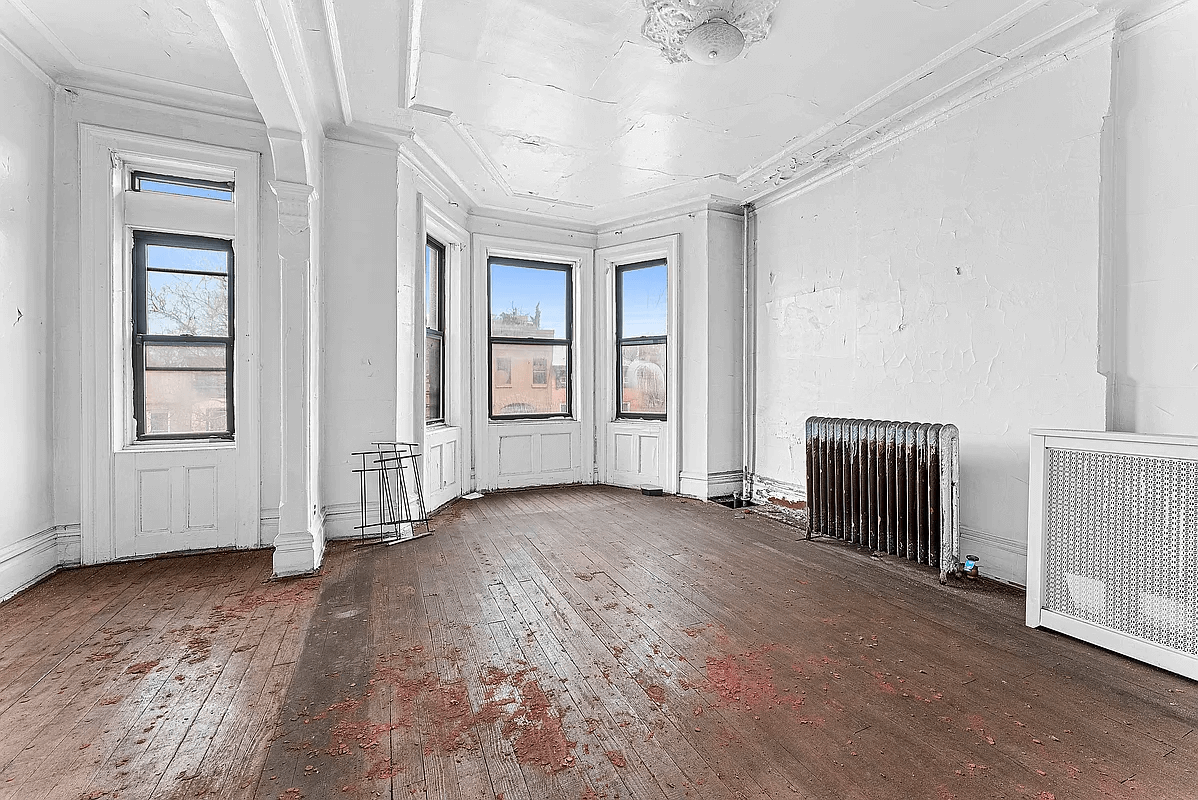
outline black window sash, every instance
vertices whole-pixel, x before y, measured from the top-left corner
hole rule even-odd
[[[426,351],[425,356],[427,360],[427,339],[432,338],[440,341],[440,354],[439,373],[436,377],[439,402],[438,416],[430,418],[426,417],[426,424],[445,422],[445,395],[444,391],[445,361],[445,276],[446,247],[430,236],[426,238],[426,247],[431,247],[437,254],[437,294],[436,299],[438,328],[427,327],[427,311],[426,315]]]
[[[139,184],[142,180],[201,189],[208,189],[232,193],[236,187],[233,181],[221,181],[182,177],[143,171],[133,171],[130,176],[130,190],[135,191],[142,191]]]
[[[617,419],[666,420],[666,413],[638,413],[622,411],[623,381],[622,359],[624,347],[629,346],[657,344],[666,345],[668,335],[632,337],[626,339],[623,335],[623,298],[622,291],[623,277],[626,272],[644,268],[666,266],[668,279],[668,263],[661,259],[616,266],[615,280],[615,315],[616,341],[614,365],[615,381],[615,410]],[[670,366],[667,361],[666,367],[668,399],[668,377]]]
[[[487,282],[488,358],[488,413],[490,420],[509,421],[528,419],[562,419],[571,417],[573,406],[573,372],[572,368],[573,350],[572,344],[573,332],[573,266],[564,264],[497,257],[488,258]],[[493,336],[491,332],[492,269],[494,265],[532,268],[564,272],[566,276],[566,337],[555,339]],[[553,413],[528,413],[505,415],[494,413],[494,348],[495,344],[566,346],[566,410]]]
[[[235,431],[234,396],[234,251],[232,241],[208,237],[134,230],[132,251],[134,307],[133,354],[134,414],[138,441],[214,439],[233,439]],[[165,434],[146,434],[147,416],[145,409],[145,375],[154,371],[224,372],[226,376],[226,431]],[[222,337],[204,336],[158,335],[148,333],[148,311],[146,297],[148,286],[147,275],[150,271],[225,277],[227,281],[228,300],[227,304],[228,316],[227,335]],[[145,346],[157,344],[185,347],[199,345],[225,345],[225,368],[198,368],[183,370],[145,366]],[[162,269],[147,269],[146,249],[149,244],[227,252],[227,273]]]

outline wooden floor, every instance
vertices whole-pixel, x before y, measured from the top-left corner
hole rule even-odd
[[[986,582],[938,586],[935,573],[829,542],[804,542],[794,529],[755,513],[607,488],[570,488],[506,494],[459,502],[435,521],[436,535],[393,547],[332,547],[321,577],[270,583],[268,553],[198,556],[69,571],[0,606],[0,798],[479,798],[510,800],[617,798],[1034,798],[1198,798],[1198,685],[1063,637],[1022,627],[1022,595]]]

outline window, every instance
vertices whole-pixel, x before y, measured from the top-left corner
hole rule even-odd
[[[134,410],[137,440],[204,438],[233,438],[233,247],[230,240],[135,230],[133,234],[133,342]]]
[[[142,172],[132,172],[131,177],[131,190],[141,192],[151,192],[189,196],[228,201],[233,201],[234,184],[230,182],[223,182],[171,176]]]
[[[570,364],[572,337],[572,273],[569,265],[493,258],[489,262],[489,343],[492,380],[490,386],[491,419],[539,418],[569,416],[571,407]],[[556,378],[551,386],[549,379],[550,370]]]
[[[426,423],[444,422],[444,354],[445,340],[444,307],[445,247],[430,237],[426,242],[425,309],[426,327]]]
[[[653,419],[666,419],[667,263],[659,260],[618,266],[616,272],[616,340],[617,364],[616,379],[620,389],[618,398],[617,417]]]

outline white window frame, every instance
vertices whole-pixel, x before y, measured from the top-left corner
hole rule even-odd
[[[683,266],[680,234],[652,238],[599,248],[596,252],[597,272],[603,286],[599,310],[600,327],[597,331],[603,344],[596,347],[597,395],[604,402],[597,421],[596,456],[600,482],[608,480],[608,426],[629,429],[661,426],[664,431],[665,448],[662,457],[663,488],[666,492],[677,493],[679,489],[682,412],[682,287]],[[616,351],[616,314],[615,273],[617,266],[664,259],[667,271],[667,395],[665,420],[617,416]]]
[[[259,153],[84,124],[79,125],[79,227],[82,388],[86,401],[82,413],[82,563],[95,563],[112,558],[114,454],[124,451],[237,449],[237,472],[245,485],[260,485],[259,256]],[[232,238],[240,267],[234,312],[237,320],[234,377],[236,439],[137,442],[133,415],[132,320],[132,228]],[[236,183],[234,202],[216,201],[159,193],[127,191],[132,170]],[[254,526],[257,530],[258,497],[254,494]]]

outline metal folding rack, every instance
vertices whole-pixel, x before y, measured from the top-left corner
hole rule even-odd
[[[418,444],[407,442],[371,442],[375,450],[355,452],[351,455],[359,459],[359,466],[352,471],[359,476],[360,523],[354,530],[360,530],[364,541],[368,533],[377,532],[381,538],[373,542],[364,542],[359,546],[378,544],[391,545],[432,534],[423,495],[419,461],[421,456]],[[377,512],[372,520],[371,507],[373,487],[377,498]],[[409,535],[404,536],[405,526],[410,526]],[[424,530],[418,533],[417,528],[422,526]]]

